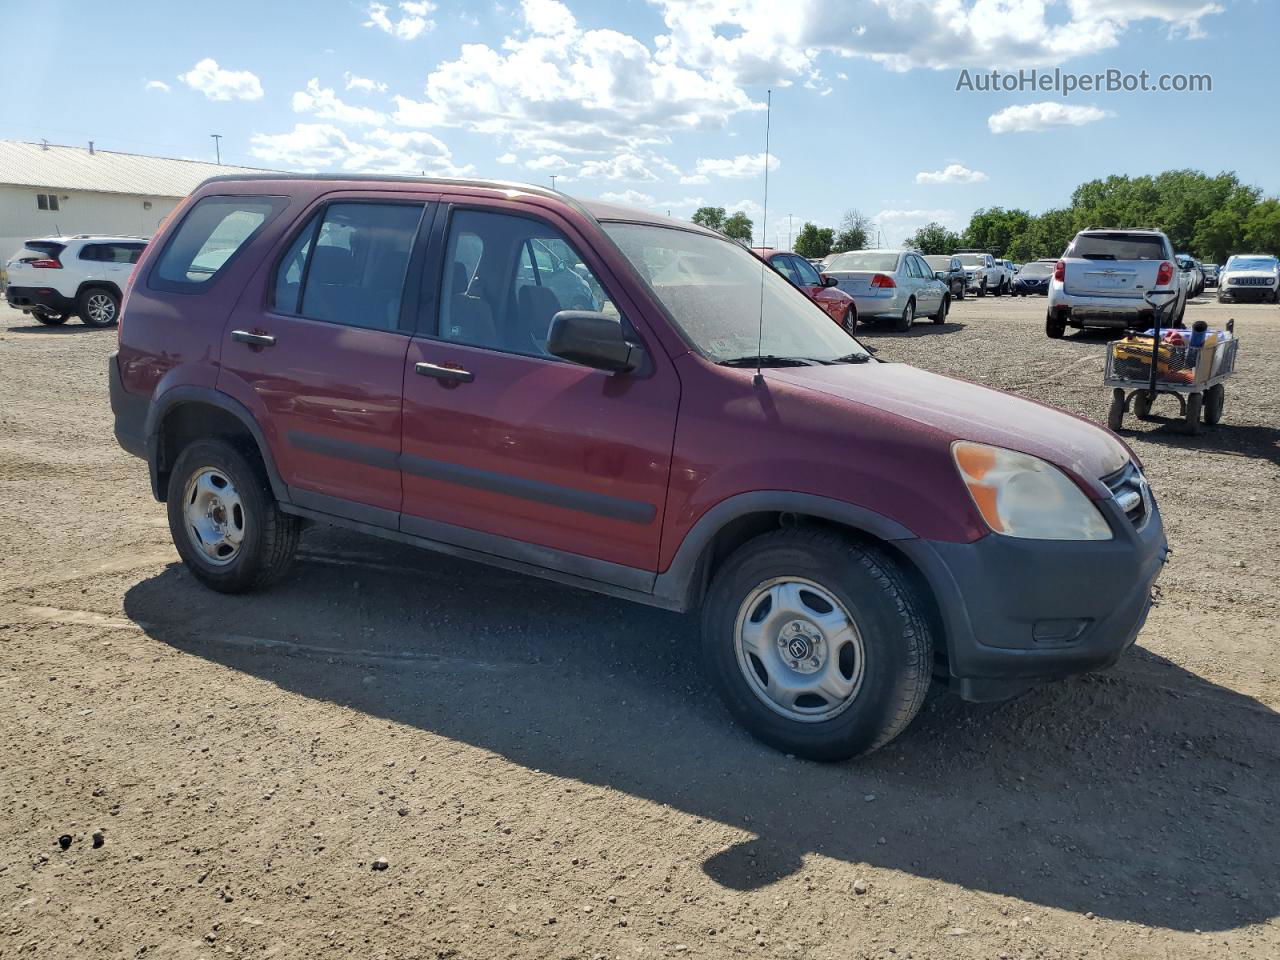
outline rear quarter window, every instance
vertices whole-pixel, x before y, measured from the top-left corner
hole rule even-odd
[[[212,196],[201,199],[187,213],[166,244],[149,277],[148,284],[151,288],[183,293],[195,293],[210,284],[241,251],[277,216],[287,203],[287,198],[262,196]]]

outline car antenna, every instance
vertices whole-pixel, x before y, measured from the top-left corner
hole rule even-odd
[[[764,192],[761,234],[762,238],[767,237],[767,217],[770,127],[771,121],[771,89],[767,90],[765,151],[763,156],[764,168]],[[761,255],[760,297],[759,306],[757,360],[757,368],[753,383],[758,386],[763,383],[762,370],[763,308],[766,261]]]

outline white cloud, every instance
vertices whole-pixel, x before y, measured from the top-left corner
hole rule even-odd
[[[202,93],[210,100],[225,101],[236,99],[245,100],[259,100],[265,95],[259,78],[248,70],[236,71],[222,69],[214,59],[206,58],[198,62],[188,73],[179,75],[178,79],[193,89]]]
[[[558,171],[572,167],[572,162],[557,154],[539,156],[524,163],[525,168],[536,171]]]
[[[1096,122],[1113,114],[1094,106],[1069,105],[1051,101],[1007,107],[988,117],[988,126],[991,132],[997,134],[1013,132],[1037,132],[1060,126],[1080,126]]]
[[[157,80],[150,80],[145,83],[144,89],[148,91],[154,90],[159,92],[166,93],[170,92],[170,86],[165,82]]]
[[[360,138],[354,138],[331,124],[317,123],[297,123],[291,132],[276,134],[255,134],[251,139],[250,152],[257,158],[278,167],[306,171],[331,170],[350,172],[416,174],[434,176],[460,176],[473,174],[473,166],[456,166],[448,147],[436,137],[424,131],[408,131],[377,128]]]
[[[654,196],[632,189],[620,192],[608,192],[600,194],[600,199],[606,202],[635,207],[648,207],[654,204]]]
[[[697,160],[695,166],[698,176],[705,177],[714,176],[733,179],[743,179],[763,175],[765,163],[765,156],[762,152],[755,154],[743,154],[730,158],[702,158]],[[768,160],[768,168],[771,172],[777,170],[781,164],[776,155],[770,154]],[[688,177],[680,181],[686,183],[695,182]]]
[[[677,168],[669,162],[655,154],[641,155],[633,153],[623,152],[606,159],[588,161],[581,166],[579,173],[582,177],[596,179],[651,182],[661,179],[659,173],[673,175],[678,173]]]
[[[882,235],[881,239],[884,245],[891,248],[901,246],[909,236],[921,227],[933,222],[937,222],[950,229],[958,231],[963,225],[958,222],[956,213],[949,209],[895,209],[891,208],[882,210],[873,217],[874,228],[878,227]]]
[[[369,78],[357,75],[347,71],[344,76],[346,90],[356,90],[368,93],[385,93],[389,86],[384,82],[375,81]]]
[[[332,88],[321,88],[318,78],[313,78],[308,83],[305,91],[294,92],[292,99],[292,108],[297,113],[314,113],[318,118],[354,125],[383,125],[386,121],[386,116],[372,108],[347,104],[339,99]]]
[[[399,0],[399,18],[393,20],[388,4],[377,2],[370,3],[366,12],[369,19],[362,24],[367,27],[374,27],[398,39],[411,40],[434,28],[435,22],[428,17],[435,9],[435,4],[424,0]]]
[[[425,128],[452,126],[504,140],[521,149],[541,153],[607,155],[670,142],[674,133],[722,130],[733,114],[763,108],[725,75],[665,62],[637,38],[609,29],[582,29],[566,6],[556,0],[523,0],[515,30],[494,47],[481,43],[464,44],[456,58],[439,64],[428,76],[421,99],[396,96],[395,123]]]
[[[1027,66],[1049,66],[1114,47],[1132,25],[1148,21],[1165,24],[1172,33],[1198,36],[1202,19],[1223,12],[1224,4],[1210,0],[1070,0],[1062,4],[1036,0],[843,0],[839,3],[792,0],[781,17],[775,0],[652,0],[662,13],[669,34],[658,38],[659,56],[665,62],[721,73],[737,83],[787,85],[798,80],[819,83],[818,58],[823,51],[874,60],[897,72],[918,68],[944,69],[961,66],[1012,69]]]
[[[518,163],[518,158],[515,153],[508,152],[498,157],[497,162],[501,164],[508,165]]]
[[[950,164],[941,170],[931,172],[923,171],[916,174],[915,180],[917,184],[972,183],[982,182],[989,179],[986,173],[968,168],[957,162]]]

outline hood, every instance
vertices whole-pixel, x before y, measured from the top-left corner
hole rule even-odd
[[[1100,479],[1118,471],[1132,458],[1128,448],[1110,432],[1086,420],[1057,409],[1004,392],[895,362],[771,369],[766,376],[923,425],[948,443],[962,439],[1003,447],[1040,457],[1071,473],[1095,498],[1111,495]]]
[[[1276,279],[1277,275],[1277,271],[1273,269],[1251,268],[1245,269],[1234,269],[1226,271],[1225,275],[1232,278],[1262,278],[1270,280]]]

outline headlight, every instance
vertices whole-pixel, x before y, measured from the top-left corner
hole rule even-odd
[[[984,520],[994,533],[1016,538],[1050,540],[1111,540],[1113,535],[1109,525],[1095,504],[1060,469],[1045,461],[1026,454],[968,441],[957,441],[951,448],[960,474]]]

